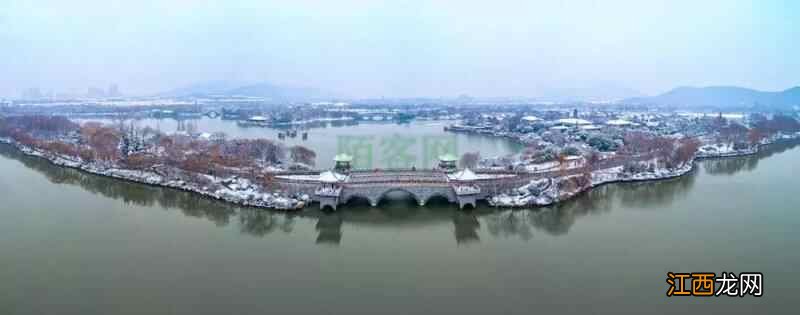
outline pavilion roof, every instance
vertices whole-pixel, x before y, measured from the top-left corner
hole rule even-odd
[[[468,168],[466,168],[454,174],[453,173],[452,179],[460,181],[470,181],[477,180],[478,176],[472,171]]]
[[[439,158],[440,161],[451,162],[457,161],[458,159],[454,154],[450,153],[445,153],[447,154],[440,155]]]
[[[318,180],[321,182],[330,183],[335,183],[339,182],[344,181],[345,177],[345,175],[338,174],[331,171],[328,171],[321,173]]]
[[[336,155],[335,154],[334,161],[339,162],[351,162],[353,158],[351,155],[345,153],[341,153]]]

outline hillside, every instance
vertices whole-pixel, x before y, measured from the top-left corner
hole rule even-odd
[[[267,82],[251,83],[250,84],[232,81],[210,81],[198,83],[158,94],[163,97],[208,97],[212,96],[217,97],[231,96],[244,97],[260,97],[280,101],[305,101],[321,99],[327,99],[333,97],[332,95],[313,88],[289,87],[275,85]]]
[[[800,87],[794,87],[783,91],[771,92],[732,86],[714,86],[710,87],[680,87],[659,95],[651,97],[628,98],[623,103],[635,104],[658,105],[684,107],[741,108],[751,108],[755,107],[768,108],[789,108],[800,105]]]

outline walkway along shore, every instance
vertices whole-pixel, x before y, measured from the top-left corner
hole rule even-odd
[[[0,138],[0,144],[10,145],[24,154],[44,159],[55,165],[75,169],[93,174],[155,186],[176,189],[196,193],[202,196],[219,200],[242,206],[286,210],[299,210],[311,204],[313,200],[308,194],[297,194],[291,195],[274,192],[262,193],[245,179],[231,179],[213,178],[219,182],[226,182],[226,188],[214,191],[182,180],[166,179],[153,172],[99,166],[94,163],[87,163],[25,146],[7,138]],[[511,195],[503,193],[488,195],[486,199],[490,205],[506,207],[536,207],[545,206],[570,199],[592,188],[612,183],[650,181],[671,179],[686,175],[695,169],[697,161],[704,159],[737,157],[756,154],[764,147],[775,143],[800,140],[800,134],[773,137],[753,150],[720,154],[716,156],[706,155],[698,156],[678,168],[669,170],[661,168],[632,174],[623,173],[623,165],[591,171],[591,181],[574,189],[561,191],[558,189],[559,183],[581,175],[570,175],[535,179],[520,187]]]

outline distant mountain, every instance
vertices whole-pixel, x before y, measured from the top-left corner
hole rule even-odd
[[[232,81],[209,81],[195,84],[158,94],[159,96],[170,97],[193,97],[226,96],[261,97],[279,101],[303,101],[332,98],[333,96],[318,89],[280,86],[265,82],[255,83],[247,83]]]
[[[260,83],[243,86],[227,91],[227,94],[234,96],[243,96],[262,97],[280,100],[309,100],[327,98],[331,98],[330,94],[325,93],[320,90],[312,88],[287,87],[274,85],[270,83],[264,82]]]
[[[622,101],[623,103],[634,104],[659,105],[682,107],[742,108],[760,107],[769,108],[785,108],[800,105],[800,87],[795,87],[782,91],[770,92],[732,86],[713,86],[709,87],[679,87],[657,96],[649,97],[630,98]]]

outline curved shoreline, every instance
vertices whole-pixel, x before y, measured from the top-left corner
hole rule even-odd
[[[584,189],[579,190],[564,199],[561,199],[551,204],[550,205],[572,199],[595,188],[602,186],[611,184],[645,182],[654,182],[674,179],[682,177],[692,172],[696,169],[696,163],[698,159],[694,159],[688,163],[689,167],[684,167],[684,169],[679,169],[677,173],[657,177],[647,178],[620,178],[602,181],[595,183],[594,182],[589,186]]]
[[[549,206],[572,199],[583,193],[587,192],[594,188],[609,184],[622,183],[627,183],[670,180],[684,176],[695,170],[697,162],[705,160],[735,158],[755,155],[761,152],[765,148],[769,146],[800,140],[800,134],[792,136],[775,138],[758,145],[756,149],[743,152],[736,152],[713,155],[696,156],[692,160],[682,167],[674,170],[666,170],[657,174],[650,172],[633,174],[629,177],[619,177],[620,173],[610,173],[617,176],[613,178],[606,178],[595,181],[594,176],[604,170],[597,170],[592,172],[592,182],[588,185],[573,191],[558,194],[553,198],[547,202],[541,203],[526,203],[516,204],[514,198],[520,196],[503,196],[503,194],[490,198],[489,200],[507,197],[505,200],[496,200],[502,204],[490,204],[501,207],[512,208],[544,207]],[[539,197],[532,197],[534,201]]]
[[[304,200],[301,201],[300,207],[295,206],[283,208],[263,201],[235,198],[227,194],[218,194],[214,192],[197,187],[181,180],[154,180],[155,178],[162,179],[162,176],[151,172],[114,168],[109,168],[102,170],[80,162],[71,160],[63,157],[51,157],[47,156],[48,152],[44,152],[40,150],[27,147],[9,139],[0,138],[0,145],[4,144],[12,147],[22,153],[28,156],[42,159],[56,166],[73,169],[97,176],[101,176],[146,185],[153,187],[174,189],[197,194],[201,197],[224,201],[239,206],[279,210],[295,210],[300,209],[309,203]],[[279,197],[282,198],[291,199],[287,197]]]
[[[69,168],[95,175],[107,177],[160,188],[169,188],[197,194],[201,197],[227,202],[239,206],[278,210],[301,210],[313,202],[307,195],[300,198],[294,198],[287,196],[281,196],[276,192],[263,194],[272,196],[291,202],[291,206],[276,206],[276,202],[269,202],[256,198],[241,198],[225,193],[214,192],[180,180],[164,180],[162,176],[152,172],[115,168],[100,169],[93,165],[84,163],[59,156],[49,156],[51,153],[28,147],[6,138],[0,138],[0,144],[8,145],[28,156],[40,158],[56,166]],[[620,173],[603,173],[603,171],[612,169],[597,170],[591,173],[593,178],[589,185],[572,191],[559,194],[549,202],[537,204],[509,204],[495,205],[490,202],[493,206],[514,208],[537,207],[548,206],[571,199],[594,188],[610,184],[668,180],[684,176],[695,170],[697,161],[703,160],[740,157],[754,155],[760,152],[763,147],[788,141],[798,140],[800,138],[796,136],[791,138],[781,138],[759,145],[757,149],[750,152],[738,152],[731,154],[723,154],[716,156],[697,156],[681,168],[674,170],[660,170],[656,172],[639,173],[632,175],[624,176]],[[594,181],[595,175],[604,175],[608,175],[608,177]],[[501,196],[503,194],[486,198],[490,200]]]

